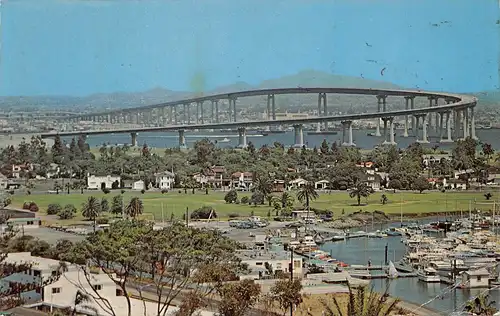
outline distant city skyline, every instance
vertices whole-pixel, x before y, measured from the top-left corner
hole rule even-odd
[[[254,85],[266,80],[294,74],[306,70],[315,70],[337,75],[353,76],[389,82],[409,88],[463,92],[475,92],[499,89],[500,29],[500,8],[497,0],[313,0],[238,0],[183,1],[23,0],[4,0],[1,7],[1,26],[2,44],[0,64],[0,95],[65,95],[82,96],[96,93],[137,92],[160,87],[173,90],[201,92],[242,81]]]

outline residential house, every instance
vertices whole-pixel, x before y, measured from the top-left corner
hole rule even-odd
[[[141,180],[133,182],[132,187],[133,190],[145,190],[145,184],[143,180]]]
[[[4,175],[0,173],[0,189],[7,189],[8,187],[8,178]]]
[[[20,178],[23,174],[23,172],[26,172],[33,171],[33,165],[28,163],[24,164],[16,165],[12,165],[11,171],[12,173],[12,177],[15,178]]]
[[[427,168],[433,164],[435,164],[439,163],[443,159],[450,161],[452,160],[452,158],[451,154],[424,154],[423,156],[422,154],[422,159],[423,165]]]
[[[465,288],[488,288],[489,286],[489,280],[490,274],[486,268],[481,268],[477,270],[466,271],[462,273],[462,278],[461,282],[460,287]]]
[[[253,173],[249,172],[236,172],[231,175],[231,186],[236,189],[239,190],[250,190],[253,185]]]
[[[378,173],[371,169],[370,169],[366,172],[364,181],[368,187],[369,187],[376,191],[381,190],[381,188],[382,176]]]
[[[467,183],[465,180],[452,178],[453,179],[449,179],[446,181],[445,188],[451,189],[462,190],[466,190],[467,188]]]
[[[99,176],[91,175],[87,177],[87,188],[97,190],[107,188],[105,189],[119,188],[120,186],[121,177],[119,176],[114,176],[110,175],[104,176]]]
[[[324,190],[328,189],[329,185],[330,182],[327,180],[320,180],[316,182],[315,183],[315,189],[320,190]]]
[[[288,190],[295,190],[299,189],[307,184],[308,181],[302,178],[299,178],[289,181],[288,188]]]
[[[275,179],[273,182],[273,187],[272,191],[275,192],[283,192],[285,189],[285,181],[280,179]]]
[[[28,252],[8,253],[6,263],[17,263],[28,262],[32,264],[31,269],[18,273],[13,274],[1,280],[3,289],[11,286],[11,281],[22,283],[41,283],[48,280],[47,284],[28,292],[22,293],[21,297],[27,302],[26,307],[48,312],[54,309],[75,309],[77,315],[107,315],[111,313],[110,305],[116,315],[127,315],[127,301],[112,279],[117,276],[87,270],[88,268],[77,265],[66,263],[65,271],[60,272],[60,261],[33,256]],[[150,316],[157,315],[157,304],[152,302],[155,297],[144,292],[145,301],[130,298],[131,315],[143,315]],[[89,297],[89,301],[84,304],[75,305],[75,298],[78,292]],[[176,311],[177,307],[170,307],[165,312],[170,315]],[[213,316],[213,312],[199,311],[204,316]]]
[[[11,230],[13,229],[20,230],[38,228],[41,226],[41,219],[39,218],[33,218],[27,217],[29,218],[11,218],[6,221],[7,225]]]
[[[156,182],[157,187],[162,190],[169,190],[173,189],[175,182],[175,175],[173,172],[166,171],[159,173],[155,174]]]

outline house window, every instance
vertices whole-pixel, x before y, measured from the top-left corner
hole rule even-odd
[[[38,277],[41,275],[41,271],[39,270],[33,270],[33,276]]]
[[[481,280],[481,276],[477,276],[477,281],[480,282]]]
[[[262,265],[264,263],[260,262],[256,262],[256,265]]]
[[[59,287],[55,288],[52,288],[52,294],[57,294],[61,292],[61,288]]]
[[[29,221],[28,220],[27,225],[33,225],[33,221]]]
[[[95,291],[97,291],[102,290],[102,286],[101,284],[97,284],[92,286]]]

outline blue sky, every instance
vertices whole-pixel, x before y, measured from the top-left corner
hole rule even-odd
[[[496,23],[500,17],[498,0],[219,0],[115,0],[2,0],[2,43],[0,69],[0,95],[85,95],[95,93],[124,91],[131,92],[161,87],[176,90],[206,90],[240,81],[256,84],[264,80],[312,69],[340,75],[361,76],[365,78],[389,81],[403,86],[424,89],[469,92],[499,89],[500,25]],[[379,72],[385,67],[384,76]]]

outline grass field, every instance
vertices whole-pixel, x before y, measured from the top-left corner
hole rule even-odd
[[[469,211],[469,206],[484,210],[489,210],[493,208],[493,200],[487,201],[484,196],[484,192],[479,191],[446,193],[436,192],[413,193],[409,192],[385,193],[388,198],[388,204],[382,205],[380,201],[381,193],[375,193],[367,199],[362,199],[362,206],[356,206],[356,199],[349,198],[349,193],[345,192],[320,193],[320,198],[311,203],[311,207],[321,209],[330,210],[338,217],[344,209],[346,214],[360,210],[370,211],[379,210],[386,213],[401,214],[412,214],[431,213],[451,211]],[[164,218],[168,220],[173,212],[175,217],[180,219],[187,208],[191,211],[203,206],[213,206],[220,218],[227,218],[229,214],[234,213],[240,216],[249,216],[252,211],[258,216],[266,216],[271,208],[266,205],[261,205],[256,207],[242,204],[227,204],[224,200],[225,192],[210,191],[207,196],[204,191],[197,191],[194,195],[190,191],[186,194],[174,191],[164,194],[157,192],[148,192],[144,194],[129,191],[123,194],[125,205],[134,195],[139,197],[143,200],[146,217],[161,220],[163,211]],[[49,203],[73,204],[79,209],[84,202],[92,195],[101,198],[106,197],[110,204],[114,195],[120,194],[119,190],[106,195],[99,191],[82,193],[76,192],[69,194],[62,193],[58,194],[13,195],[12,199],[13,206],[21,207],[24,201],[35,201],[40,208],[40,212],[44,214]],[[493,192],[493,199],[500,198],[500,193]],[[239,193],[237,197],[249,196],[251,193]],[[300,206],[300,202],[296,201],[296,206]]]

